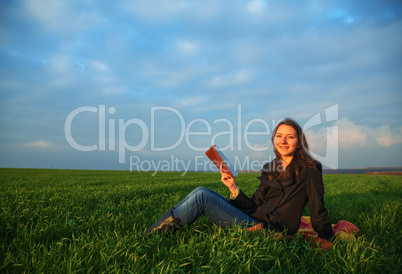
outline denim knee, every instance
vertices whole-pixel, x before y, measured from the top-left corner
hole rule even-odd
[[[197,192],[202,191],[210,191],[208,188],[201,186],[198,187],[193,190]]]
[[[203,197],[208,196],[212,194],[212,191],[209,189],[205,187],[204,187],[200,186],[202,187],[197,187],[194,192],[197,196],[198,197]]]

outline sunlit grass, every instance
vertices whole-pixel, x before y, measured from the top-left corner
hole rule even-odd
[[[193,225],[185,228],[170,237],[158,236],[140,240],[138,236],[169,208],[177,203],[196,187],[203,186],[213,189],[224,196],[228,196],[227,188],[222,184],[218,173],[189,173],[184,176],[179,173],[158,173],[154,176],[145,172],[67,170],[0,169],[0,272],[110,272],[114,271],[139,273],[160,272],[276,272],[372,272],[397,273],[401,267],[401,209],[402,177],[392,176],[348,175],[324,175],[326,205],[332,224],[342,219],[352,222],[362,230],[361,236],[353,243],[336,240],[331,249],[325,253],[298,236],[288,241],[277,240],[268,233],[248,232],[238,227],[231,229],[221,229],[202,217]],[[259,184],[255,174],[240,174],[237,180],[244,192],[251,195]]]

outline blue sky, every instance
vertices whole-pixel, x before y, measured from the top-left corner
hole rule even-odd
[[[311,151],[325,161],[328,155],[337,162],[331,167],[346,168],[402,166],[402,50],[402,4],[398,1],[211,1],[89,1],[30,0],[22,1],[0,0],[0,129],[0,167],[103,169],[154,169],[161,170],[208,169],[203,151],[214,143],[223,148],[229,159],[238,163],[237,169],[253,169],[273,157],[269,134],[277,122],[286,117],[292,117],[305,128]]]

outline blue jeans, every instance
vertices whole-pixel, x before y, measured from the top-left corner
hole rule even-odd
[[[226,227],[231,227],[234,225],[242,225],[249,227],[255,225],[257,221],[241,211],[229,203],[228,200],[210,189],[203,187],[199,187],[195,189],[176,206],[173,212],[173,216],[180,219],[180,225],[182,226],[189,225],[196,221],[199,216],[204,215],[215,224],[225,228]]]

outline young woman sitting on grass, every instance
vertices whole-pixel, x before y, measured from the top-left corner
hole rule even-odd
[[[273,161],[264,165],[259,179],[261,184],[251,198],[247,197],[237,185],[234,178],[229,174],[223,172],[221,167],[221,181],[230,189],[230,196],[229,200],[209,189],[200,186],[194,190],[178,204],[167,212],[152,226],[146,230],[145,234],[159,233],[163,231],[173,231],[178,227],[189,225],[196,221],[199,216],[204,215],[214,223],[222,227],[230,227],[234,225],[244,225],[248,228],[260,224],[266,229],[283,233],[289,236],[295,234],[298,230],[303,209],[308,204],[312,225],[320,238],[330,240],[335,236],[328,218],[328,214],[324,204],[324,190],[322,178],[322,167],[320,163],[312,158],[308,152],[308,145],[304,134],[301,128],[294,120],[288,118],[281,121],[275,128],[271,139],[276,157]]]

